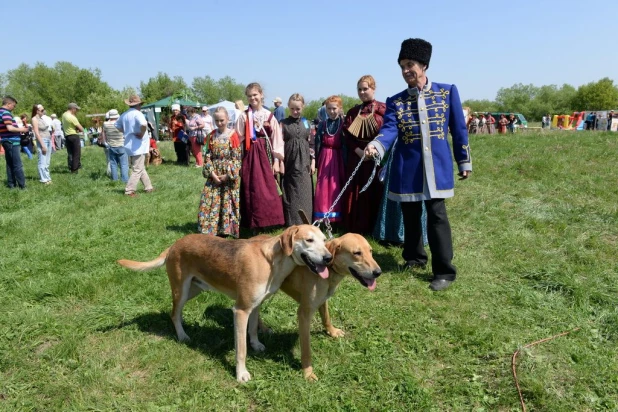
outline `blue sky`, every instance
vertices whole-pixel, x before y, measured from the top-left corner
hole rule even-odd
[[[494,99],[499,88],[519,83],[539,85],[568,83],[577,86],[606,77],[618,80],[618,50],[616,33],[618,8],[608,6],[615,1],[527,0],[509,2],[419,1],[292,1],[236,3],[218,0],[204,1],[84,1],[64,0],[51,7],[36,1],[27,5],[14,1],[3,4],[3,15],[22,16],[5,31],[5,39],[14,38],[13,48],[0,59],[0,72],[6,72],[22,63],[33,64],[38,61],[51,65],[60,60],[69,61],[80,67],[100,68],[104,81],[116,88],[135,86],[162,71],[172,76],[181,75],[189,84],[194,77],[209,75],[216,79],[228,75],[245,84],[257,80],[264,87],[267,101],[279,95],[285,100],[294,92],[302,93],[309,100],[340,93],[356,96],[356,80],[363,74],[373,74],[377,83],[376,97],[381,100],[406,88],[396,62],[402,40],[411,37],[421,37],[433,43],[433,55],[428,72],[430,80],[457,84],[462,99]]]

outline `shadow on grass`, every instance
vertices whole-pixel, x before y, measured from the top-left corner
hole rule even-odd
[[[425,269],[416,268],[412,269],[405,267],[404,264],[403,259],[399,259],[395,257],[390,253],[384,251],[383,253],[374,251],[373,256],[380,266],[383,272],[387,272],[393,274],[411,276],[421,281],[430,282],[433,278],[430,268],[430,263],[429,261]]]
[[[187,222],[187,223],[180,225],[174,225],[166,226],[166,230],[172,231],[179,232],[183,234],[192,234],[197,233],[197,222]]]
[[[183,323],[185,331],[192,339],[187,342],[178,342],[179,345],[184,345],[200,352],[207,356],[218,360],[232,376],[235,376],[235,363],[230,363],[227,358],[230,351],[234,351],[235,347],[234,324],[231,308],[220,305],[207,306],[204,312],[204,318],[210,321],[208,326]],[[264,352],[254,352],[247,340],[248,357],[267,359],[287,364],[296,369],[301,369],[301,363],[294,357],[293,349],[298,337],[297,332],[272,332],[259,334],[259,340],[267,347]],[[176,341],[177,337],[169,313],[165,312],[143,314],[119,324],[100,329],[101,333],[122,328],[133,325],[137,326],[140,331],[166,339]]]
[[[376,251],[373,252],[373,257],[380,266],[383,273],[388,272],[397,272],[402,270],[402,266],[401,266],[399,261],[387,250],[386,252],[382,252]]]

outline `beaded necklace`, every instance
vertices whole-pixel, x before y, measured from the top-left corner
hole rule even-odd
[[[331,122],[331,125],[335,125],[335,127],[333,131],[331,131],[331,128],[328,123],[328,120],[333,120],[331,119],[327,119],[326,124],[326,133],[331,137],[335,135],[339,130],[341,119],[340,117],[336,117],[338,118]]]

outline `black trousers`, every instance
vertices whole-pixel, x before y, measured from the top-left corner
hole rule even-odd
[[[174,145],[175,152],[177,156],[177,163],[183,165],[188,165],[189,160],[187,148],[187,144],[181,141],[176,141],[175,140]]]
[[[80,135],[75,134],[73,135],[69,135],[65,137],[65,144],[67,149],[68,159],[68,167],[71,172],[77,172],[81,166],[81,142]]]
[[[432,256],[432,271],[435,279],[456,280],[456,268],[452,265],[453,254],[451,230],[447,215],[444,199],[432,199],[425,201],[427,216],[427,232],[429,245]],[[422,212],[422,203],[418,202],[401,202],[404,225],[404,246],[402,256],[405,261],[424,265],[428,262],[428,257],[423,245],[421,216]]]

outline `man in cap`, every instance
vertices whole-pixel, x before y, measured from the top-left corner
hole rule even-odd
[[[75,103],[68,103],[68,109],[62,116],[62,127],[66,134],[65,139],[68,156],[68,165],[70,172],[76,174],[81,167],[81,139],[79,133],[83,133],[84,130],[76,117],[76,113],[81,108]]]
[[[137,184],[140,180],[143,184],[146,192],[149,193],[154,190],[145,167],[145,158],[149,151],[150,143],[147,120],[140,110],[142,102],[139,96],[133,95],[124,101],[130,108],[122,114],[115,124],[115,128],[124,133],[124,146],[129,156],[129,163],[131,170],[131,174],[128,182],[125,188],[125,195],[132,197],[136,197]]]
[[[460,180],[466,179],[472,170],[467,128],[456,85],[430,82],[426,76],[432,52],[432,45],[424,39],[406,39],[402,44],[398,60],[407,89],[387,99],[387,107],[383,125],[377,137],[366,146],[365,154],[369,156],[379,155],[382,159],[398,140],[393,153],[388,198],[401,203],[404,221],[405,235],[404,246],[402,254],[407,266],[413,268],[424,268],[428,259],[423,246],[421,224],[422,202],[426,205],[428,220],[427,230],[432,259],[433,278],[429,288],[436,291],[447,289],[456,278],[456,269],[452,262],[453,255],[451,231],[444,200],[454,195],[454,175],[447,133],[451,132],[453,144],[453,154],[458,165]]]
[[[0,109],[0,136],[1,144],[4,150],[4,155],[6,163],[7,184],[10,189],[15,188],[16,184],[20,189],[24,189],[26,184],[24,171],[20,155],[21,150],[20,137],[20,133],[28,133],[29,130],[27,126],[19,127],[12,113],[17,103],[16,99],[8,95],[3,97],[2,102],[2,106]]]
[[[276,97],[273,101],[274,104],[276,108],[274,111],[274,117],[276,118],[278,122],[281,122],[284,118],[285,120],[285,110],[283,106],[282,105],[282,101],[281,97]]]

